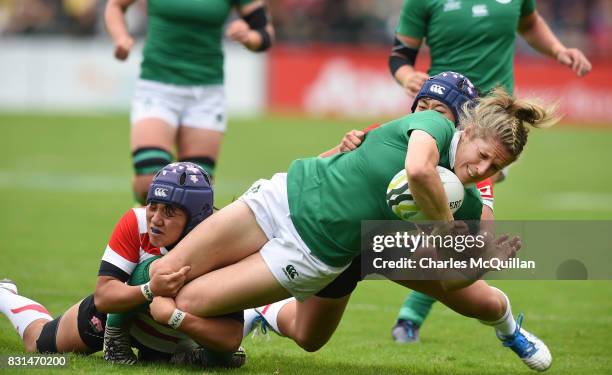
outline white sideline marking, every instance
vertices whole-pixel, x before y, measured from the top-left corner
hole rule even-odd
[[[57,174],[46,172],[28,173],[8,171],[0,171],[0,189],[12,189],[17,188],[37,191],[70,192],[104,192],[108,193],[123,192],[131,194],[131,176],[127,176],[123,177],[115,175],[85,174]],[[241,195],[256,180],[248,181],[245,179],[229,179],[225,178],[217,182],[214,187],[225,194],[234,194],[237,196]]]
[[[612,193],[600,192],[564,192],[560,193],[552,193],[545,195],[542,204],[548,209],[556,210],[568,209],[573,210],[594,211],[612,211]]]

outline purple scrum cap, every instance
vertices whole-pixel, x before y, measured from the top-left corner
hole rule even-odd
[[[450,71],[446,71],[431,77],[424,83],[414,100],[411,110],[414,112],[417,106],[419,99],[424,98],[429,98],[437,100],[448,106],[454,114],[457,124],[462,107],[465,103],[479,97],[478,93],[474,86],[469,79],[462,74]]]
[[[194,163],[186,162],[179,162],[169,164],[160,170],[154,177],[149,189],[147,199],[147,203],[154,202],[168,204],[183,209],[188,216],[187,223],[183,235],[185,235],[203,220],[212,214],[213,210],[213,190],[210,183],[210,177],[203,169]]]

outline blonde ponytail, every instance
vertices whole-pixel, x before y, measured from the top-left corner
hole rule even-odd
[[[520,155],[527,141],[529,126],[536,128],[547,128],[558,122],[559,118],[556,114],[556,106],[544,106],[533,100],[517,99],[510,95],[501,87],[497,87],[488,95],[479,99],[475,106],[465,105],[460,116],[460,123],[462,128],[473,127],[474,134],[481,138],[494,137],[501,142],[515,159]]]

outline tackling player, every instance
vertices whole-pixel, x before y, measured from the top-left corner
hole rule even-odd
[[[327,342],[335,330],[353,291],[361,280],[360,257],[354,259],[349,268],[313,297],[312,308],[309,315],[300,318],[296,316],[298,302],[293,298],[288,299],[254,309],[245,310],[245,336],[260,322],[265,333],[267,326],[280,335],[291,338],[301,347],[308,351],[316,351]],[[544,370],[550,366],[551,358],[549,351],[540,340],[527,333],[524,340],[516,338],[525,334],[519,329],[523,318],[519,315],[519,325],[515,322],[511,311],[509,299],[501,290],[488,286],[483,280],[470,286],[472,294],[480,296],[471,299],[468,305],[455,291],[450,293],[417,282],[417,291],[427,287],[439,299],[458,313],[468,316],[489,316],[496,317],[492,321],[480,320],[483,324],[494,326],[497,335],[506,347],[510,347],[530,367],[537,370]],[[446,72],[428,79],[415,97],[412,112],[418,112],[430,109],[440,113],[455,123],[463,105],[478,97],[467,77],[451,72]],[[361,131],[353,130],[347,133],[338,146],[320,155],[322,157],[329,157],[341,152],[349,152],[359,147],[368,133],[381,125],[375,124]],[[493,220],[493,195],[491,179],[487,179],[478,184],[483,204],[480,220]],[[413,331],[411,327],[403,328],[409,321],[402,319],[402,312],[392,335],[401,337]],[[455,220],[463,219],[460,212],[454,215]],[[434,84],[443,89],[430,90]],[[434,300],[420,292],[413,292]],[[504,307],[500,308],[499,300]]]
[[[488,177],[517,158],[526,144],[528,126],[545,127],[556,121],[550,110],[529,101],[517,100],[500,89],[481,99],[472,107],[463,106],[460,121],[462,131],[457,131],[452,121],[436,111],[423,111],[389,122],[370,132],[360,147],[353,152],[338,154],[328,158],[311,158],[294,160],[287,174],[276,174],[269,180],[259,180],[238,200],[225,207],[200,225],[177,245],[177,249],[153,265],[151,279],[174,272],[189,265],[188,282],[176,296],[176,308],[201,316],[214,316],[238,309],[264,305],[293,295],[298,301],[295,315],[298,322],[308,320],[317,308],[312,297],[339,276],[361,252],[360,243],[361,224],[363,220],[399,220],[385,203],[385,193],[389,181],[401,168],[405,168],[413,195],[425,217],[443,222],[441,233],[454,227],[453,219],[436,166],[452,169],[466,188],[464,203],[456,215],[476,220],[480,218],[482,205],[479,194],[472,184]],[[481,311],[473,311],[475,317],[495,324],[510,335],[518,331],[517,340],[527,340],[527,335],[518,328],[503,294],[494,293],[490,302],[496,306],[495,314],[480,315]],[[444,302],[462,304],[464,308],[472,306],[472,300],[481,298],[479,287],[482,283],[472,286],[448,295]],[[421,284],[409,282],[405,284],[440,298],[445,297],[439,293],[453,287],[444,280]],[[533,365],[545,366],[551,362],[543,345],[535,344],[533,348],[542,348],[525,361],[546,363]],[[495,243],[507,254],[512,254],[520,248],[520,240],[515,238]],[[162,315],[155,318],[161,322],[170,317]]]
[[[148,283],[148,267],[153,260],[171,250],[181,238],[212,213],[213,194],[208,175],[197,165],[190,163],[174,163],[163,168],[155,177],[149,189],[146,207],[129,209],[116,225],[102,258],[95,292],[70,308],[60,317],[53,319],[43,305],[17,294],[16,285],[7,279],[0,282],[0,311],[7,316],[22,338],[27,352],[55,353],[72,352],[92,353],[102,349],[104,332],[108,313],[130,310],[152,299],[157,294],[174,295],[183,284],[188,267]],[[218,318],[200,318],[187,313],[173,329],[161,326],[143,314],[137,315],[131,329],[132,343],[140,349],[139,355],[144,359],[171,359],[173,353],[182,352],[179,358],[188,363],[197,363],[212,350],[232,353],[238,349],[242,335],[242,312]],[[131,358],[113,358],[121,362],[129,363]],[[225,365],[231,365],[231,358],[227,358]],[[131,279],[132,285],[124,283]]]

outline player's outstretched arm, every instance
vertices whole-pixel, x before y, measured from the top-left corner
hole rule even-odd
[[[571,68],[574,73],[579,76],[583,76],[590,72],[592,68],[591,63],[579,49],[565,47],[558,39],[551,30],[545,20],[541,17],[537,11],[520,18],[518,30],[521,35],[528,43],[532,47],[542,54],[555,58],[560,63]]]
[[[129,35],[125,20],[125,12],[129,6],[137,0],[108,0],[106,5],[104,14],[105,26],[113,41],[115,46],[115,57],[119,60],[126,60],[134,44],[133,38]]]

